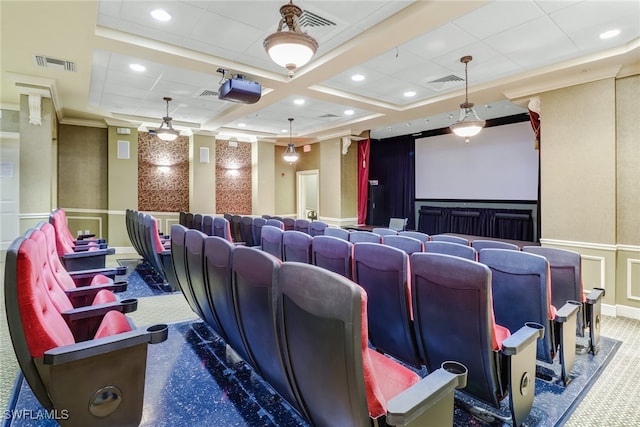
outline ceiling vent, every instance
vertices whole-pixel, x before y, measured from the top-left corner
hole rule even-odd
[[[201,89],[192,97],[197,98],[203,98],[214,97],[217,99],[219,93],[215,90],[207,89]]]
[[[327,19],[308,11],[309,10],[304,10],[299,19],[300,27],[310,27],[331,26],[335,26],[335,23]]]
[[[58,59],[40,55],[34,55],[34,61],[37,67],[55,69],[63,71],[76,72],[76,64],[70,61]]]
[[[458,76],[454,75],[448,75],[428,82],[427,85],[430,88],[436,91],[441,91],[458,85],[459,82],[464,82],[464,79]]]
[[[328,113],[329,114],[325,114],[321,116],[318,117],[320,118],[336,118],[341,116],[339,116],[334,114]]]

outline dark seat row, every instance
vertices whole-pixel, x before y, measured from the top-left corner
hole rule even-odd
[[[158,220],[151,215],[145,213],[127,209],[125,217],[127,231],[130,240],[135,250],[142,258],[144,267],[152,270],[162,281],[164,286],[170,291],[176,290],[174,273],[171,260],[170,239],[161,236],[158,224]]]
[[[147,344],[164,341],[167,336],[167,325],[157,325],[141,330],[135,329],[125,314],[137,308],[137,300],[120,300],[110,291],[126,289],[126,284],[117,283],[96,271],[76,273],[86,279],[93,274],[87,286],[79,286],[72,275],[62,267],[55,249],[52,225],[43,223],[13,241],[7,252],[4,283],[8,325],[15,354],[25,379],[43,408],[64,414],[63,425],[74,426],[136,426],[141,421],[145,376]]]
[[[285,399],[313,425],[322,426],[347,425],[373,425],[374,420],[384,416],[390,425],[452,425],[453,391],[466,379],[465,368],[455,363],[459,376],[440,368],[422,380],[412,371],[368,347],[366,312],[367,296],[361,287],[341,276],[318,267],[300,263],[284,263],[272,256],[255,248],[234,245],[227,240],[174,224],[171,231],[173,261],[180,286],[190,307]]]

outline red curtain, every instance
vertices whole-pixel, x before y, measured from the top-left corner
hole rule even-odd
[[[358,217],[357,224],[365,224],[367,216],[368,189],[369,171],[370,139],[366,139],[358,142]]]
[[[535,137],[535,149],[538,150],[540,146],[540,116],[537,112],[530,109],[529,108],[529,113],[530,121]]]

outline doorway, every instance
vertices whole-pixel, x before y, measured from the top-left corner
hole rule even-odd
[[[296,174],[297,190],[297,217],[311,220],[312,219],[317,219],[319,207],[319,171],[317,170],[298,171]],[[311,212],[315,213],[315,217],[312,218],[308,216]]]

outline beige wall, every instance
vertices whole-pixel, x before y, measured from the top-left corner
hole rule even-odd
[[[542,237],[547,238],[613,244],[616,238],[616,178],[615,79],[607,79],[587,84],[575,86],[541,94],[541,141]]]
[[[542,245],[578,251],[581,255],[584,287],[587,291],[594,287],[600,287],[606,290],[604,314],[640,318],[640,228],[638,224],[640,207],[640,148],[638,136],[640,131],[640,109],[637,101],[640,97],[640,76],[636,75],[618,80],[611,78],[540,94],[541,110]]]
[[[299,163],[304,158],[311,153],[302,153],[301,147],[297,149],[300,156],[299,162],[291,164],[285,161],[282,157],[283,147],[274,146],[274,157],[275,169],[274,173],[275,209],[274,213],[277,215],[286,215],[288,216],[296,214],[296,173],[299,168]],[[261,214],[264,212],[253,212],[257,214]]]
[[[215,137],[211,136],[193,135],[193,152],[191,164],[190,195],[189,207],[190,211],[203,214],[212,214],[216,212],[215,192],[216,184],[215,168],[216,162]],[[208,149],[209,157],[209,163],[201,163],[200,152],[201,147]]]
[[[252,149],[252,215],[258,215],[267,214],[271,215],[277,212],[278,207],[277,202],[278,195],[281,190],[277,186],[277,182],[275,179],[275,171],[277,167],[277,157],[274,144],[266,142],[258,142],[253,144]]]
[[[357,183],[357,176],[358,172],[357,163],[358,153],[357,155],[358,146],[357,142],[353,141],[348,150],[347,154],[341,156],[341,197],[342,201],[341,212],[341,218],[354,218],[357,223],[357,196],[358,192]]]
[[[138,132],[136,128],[130,128],[130,135],[117,135],[115,127],[108,127],[108,233],[107,241],[111,247],[132,247],[126,230],[125,217],[126,209],[138,210],[138,203]],[[129,141],[129,159],[117,159],[118,141]]]
[[[19,166],[20,174],[20,194],[19,198],[20,226],[21,233],[43,220],[47,221],[52,208],[57,207],[57,120],[53,111],[51,98],[41,98],[41,109],[42,121],[41,125],[29,124],[29,103],[27,95],[22,95],[20,102],[20,120],[19,124],[20,142],[20,162]]]
[[[320,145],[319,190],[320,204],[318,213],[319,219],[329,222],[337,222],[341,217],[342,206],[340,190],[341,188],[341,148],[339,139],[330,139],[315,145]]]

